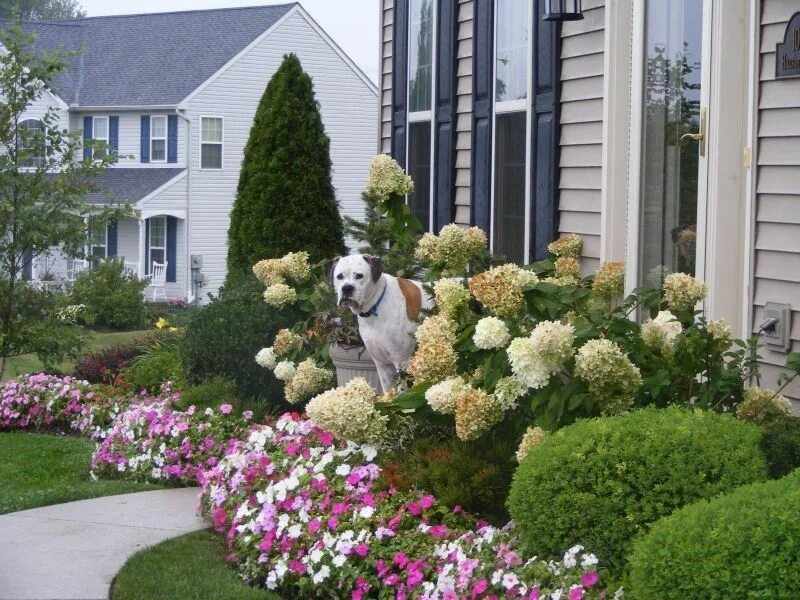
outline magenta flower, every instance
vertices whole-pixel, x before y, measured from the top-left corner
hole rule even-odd
[[[423,495],[419,501],[419,505],[425,510],[430,509],[433,505],[435,501],[435,497],[432,495]]]
[[[407,509],[410,514],[417,516],[421,513],[421,507],[419,503],[415,502],[411,502],[406,505]]]
[[[481,594],[485,593],[489,586],[487,579],[481,579],[473,586],[471,594],[472,599],[478,598]]]
[[[226,415],[231,413],[233,409],[232,405],[225,403],[227,404],[223,404],[219,407],[219,411],[223,414]]]
[[[597,572],[588,572],[582,575],[582,584],[586,587],[591,587],[598,583],[599,577]]]
[[[583,600],[585,592],[583,587],[579,586],[578,587],[574,587],[570,589],[569,594],[569,600]]]
[[[354,547],[354,553],[363,558],[367,556],[369,550],[369,546],[365,543],[361,543]]]

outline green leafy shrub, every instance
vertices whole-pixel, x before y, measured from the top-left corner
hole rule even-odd
[[[795,472],[782,479],[745,486],[711,500],[691,504],[654,523],[649,532],[634,543],[630,559],[630,577],[635,597],[644,600],[731,598],[800,598],[800,581],[796,568],[800,560],[800,472]]]
[[[756,427],[730,416],[706,411],[673,407],[665,409],[647,408],[622,415],[581,421],[553,433],[532,449],[515,474],[509,497],[509,510],[530,553],[554,556],[577,539],[612,568],[622,568],[633,537],[647,530],[650,524],[679,507],[765,478],[765,461],[758,447],[759,432]]]
[[[125,378],[135,391],[140,391],[144,389],[152,393],[158,393],[163,383],[169,381],[173,390],[180,390],[186,387],[186,380],[180,355],[180,334],[162,330],[161,334],[138,347],[138,355],[132,360],[132,364],[123,371]]]
[[[72,290],[72,303],[85,305],[93,316],[95,325],[117,329],[133,329],[141,327],[144,323],[145,307],[142,293],[148,282],[139,278],[125,269],[122,261],[114,259],[104,261],[83,272],[77,277]]]
[[[800,466],[800,418],[787,416],[775,418],[765,425],[762,433],[761,448],[766,457],[769,475],[774,478],[782,477]]]
[[[402,490],[423,489],[435,495],[439,501],[452,508],[459,506],[466,511],[499,525],[505,524],[509,520],[505,505],[515,465],[511,460],[516,446],[511,441],[479,440],[475,442],[465,442],[455,439],[444,441],[434,438],[424,438],[416,441],[383,464],[385,482]]]
[[[282,405],[282,387],[269,370],[263,368],[255,362],[255,356],[263,347],[272,345],[274,333],[284,327],[288,327],[298,319],[294,309],[277,310],[264,303],[262,284],[251,276],[236,288],[225,290],[191,319],[185,331],[181,345],[181,357],[188,382],[196,386],[216,375],[234,381],[241,397],[268,399],[272,404]]]
[[[230,404],[233,408],[233,413],[238,415],[245,411],[252,411],[255,423],[261,421],[265,415],[265,405],[255,401],[241,398],[236,385],[233,381],[219,376],[215,376],[204,382],[197,385],[189,386],[181,392],[179,398],[174,403],[179,410],[185,410],[194,405],[199,411],[208,408],[218,409],[222,404]]]
[[[326,134],[310,76],[304,72],[297,56],[289,53],[270,81],[257,109],[244,154],[235,203],[232,210],[228,238],[228,275],[225,285],[238,284],[240,278],[249,275],[254,264],[261,259],[279,257],[291,251],[308,251],[313,262],[334,257],[344,252],[342,225],[331,177],[330,140]]]

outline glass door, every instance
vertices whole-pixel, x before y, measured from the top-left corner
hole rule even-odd
[[[644,0],[643,60],[641,119],[642,124],[638,237],[638,284],[660,286],[664,276],[672,272],[684,272],[700,277],[704,275],[704,247],[707,185],[706,180],[706,141],[708,56],[711,8],[711,0]]]

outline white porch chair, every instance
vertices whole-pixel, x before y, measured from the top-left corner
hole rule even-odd
[[[72,259],[71,264],[72,265],[68,265],[67,276],[67,280],[71,283],[73,283],[81,273],[85,271],[89,268],[89,264],[87,260],[83,259]]]
[[[160,291],[162,297],[165,302],[167,301],[165,290],[167,262],[162,264],[154,261],[152,265],[150,277],[150,282],[149,286],[152,288],[153,298],[153,302],[155,302],[157,298],[157,293]]]

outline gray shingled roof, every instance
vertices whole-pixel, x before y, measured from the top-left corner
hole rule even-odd
[[[87,196],[87,202],[91,204],[109,204],[109,199],[105,192],[109,193],[114,202],[123,204],[127,203],[132,205],[160,187],[185,170],[180,168],[108,168],[94,179],[102,191],[92,193]]]
[[[289,11],[296,3],[281,5],[103,17],[58,21],[25,23],[25,29],[36,34],[35,49],[45,51],[61,48],[68,50],[81,50],[67,70],[55,82],[54,89],[67,103],[85,106],[176,105]],[[6,24],[0,19],[0,28]]]

